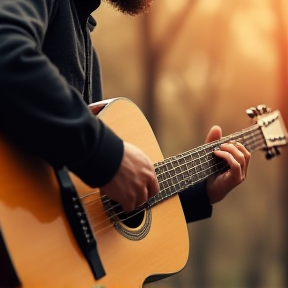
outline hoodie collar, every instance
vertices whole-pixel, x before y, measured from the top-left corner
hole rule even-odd
[[[79,12],[80,17],[83,24],[86,25],[88,19],[89,20],[94,19],[89,15],[93,12],[100,6],[101,2],[101,0],[73,0]]]

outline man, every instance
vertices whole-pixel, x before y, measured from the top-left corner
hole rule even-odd
[[[65,166],[92,187],[100,187],[103,193],[121,204],[124,210],[128,212],[133,210],[158,192],[158,188],[153,165],[148,157],[136,147],[121,140],[98,119],[94,117],[86,105],[102,99],[100,75],[98,61],[92,46],[89,34],[95,26],[95,21],[90,15],[100,4],[100,0],[0,0],[0,133],[16,144],[43,159],[54,167]],[[250,157],[250,153],[240,144],[222,144],[215,154],[228,162],[230,169],[222,174],[209,178],[207,182],[201,183],[181,193],[180,197],[187,222],[198,220],[211,216],[212,204],[222,200],[230,190],[242,182],[245,178]],[[152,0],[106,0],[122,12],[133,15],[146,11],[151,4]],[[221,137],[221,128],[214,125],[208,135],[206,141],[216,140]]]
[[[92,48],[89,33],[96,24],[90,15],[100,4],[100,0],[76,0],[72,1],[46,0],[0,0],[0,85],[1,89],[0,104],[0,131],[20,146],[34,153],[54,166],[66,166],[90,186],[99,187],[112,199],[120,203],[125,211],[130,211],[158,192],[158,187],[151,161],[137,148],[127,143],[124,143],[99,120],[93,117],[85,104],[100,100],[102,96],[99,70],[97,58]],[[206,208],[225,197],[228,192],[244,180],[247,170],[250,154],[242,145],[225,144],[214,154],[228,161],[230,169],[223,174],[208,180],[206,188],[203,183],[192,193],[183,193],[181,200],[196,193],[201,198],[206,198]],[[121,11],[133,15],[146,11],[151,4],[151,0],[128,1],[110,0],[108,2]],[[215,125],[207,136],[207,142],[221,137],[221,129]],[[184,212],[189,219],[189,206]],[[207,187],[208,199],[205,192]]]

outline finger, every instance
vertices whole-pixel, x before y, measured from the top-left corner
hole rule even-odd
[[[144,187],[146,186],[141,186],[140,182],[135,181],[134,185],[129,186],[129,185],[123,186],[127,188],[125,188],[125,194],[123,190],[120,196],[119,194],[120,198],[118,202],[121,204],[121,205],[124,211],[128,213],[133,211],[134,210],[135,210],[137,204],[137,200],[139,197],[139,195],[142,195],[146,192],[143,192],[145,188]]]
[[[136,207],[136,203],[135,201],[131,201],[131,199],[127,200],[129,201],[124,201],[121,203],[120,203],[122,207],[124,212],[128,213],[133,211],[133,209],[134,211]]]
[[[228,177],[231,188],[237,185],[243,181],[243,178],[241,165],[233,156],[230,152],[222,150],[216,150],[218,151],[214,151],[214,153],[216,156],[221,158],[226,161],[230,168],[225,174],[225,178]]]
[[[246,161],[245,157],[243,153],[239,148],[238,150],[238,145],[235,141],[235,143],[230,143],[222,144],[220,149],[230,153],[236,161],[240,164],[241,168],[242,177],[245,178],[246,172],[245,174],[246,168]]]
[[[139,205],[140,206],[148,201],[148,189],[146,186],[141,192],[137,194],[136,207],[135,207],[136,209]]]
[[[214,125],[210,130],[206,138],[205,143],[207,143],[220,139],[222,136],[222,130],[220,126],[216,125]]]
[[[243,144],[240,143],[235,141],[231,141],[231,145],[232,143],[237,149],[237,150],[241,152],[242,154],[237,153],[237,154],[234,155],[235,159],[240,163],[241,163],[242,171],[243,178],[246,178],[247,171],[249,163],[249,162],[251,155],[249,151],[245,148]],[[235,151],[234,148],[233,150]],[[243,158],[242,156],[243,153]]]
[[[160,189],[159,186],[155,173],[151,172],[153,173],[150,173],[148,183],[148,199],[154,196],[158,193]]]
[[[251,153],[246,149],[244,145],[238,142],[237,141],[234,145],[237,149],[243,153],[245,160],[245,169],[244,174],[245,172],[245,176],[246,178],[247,171],[249,164],[250,159],[251,157]]]

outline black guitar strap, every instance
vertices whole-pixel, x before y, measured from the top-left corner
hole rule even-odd
[[[67,169],[64,168],[59,170],[55,170],[61,190],[61,194],[63,206],[72,231],[79,246],[89,264],[95,279],[97,280],[106,275],[99,255],[97,249],[97,244],[89,225],[88,220],[86,217],[73,183],[69,176]],[[16,288],[21,286],[21,282],[14,267],[4,240],[1,230],[1,225],[0,228],[0,288]]]
[[[74,235],[76,241],[78,245],[86,259],[90,267],[95,279],[97,280],[105,276],[106,274],[103,266],[97,249],[97,245],[96,240],[90,227],[85,211],[79,198],[74,185],[72,181],[66,168],[60,169],[54,169],[61,189],[61,195],[63,207],[71,229]]]

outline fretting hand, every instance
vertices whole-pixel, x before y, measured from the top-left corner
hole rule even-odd
[[[230,191],[241,183],[246,177],[248,167],[250,158],[250,153],[241,143],[235,142],[233,143],[222,144],[220,147],[220,150],[214,151],[215,156],[219,157],[226,161],[230,168],[225,172],[216,174],[208,178],[206,187],[208,196],[211,204],[217,203],[223,199]],[[213,126],[209,132],[206,139],[206,143],[214,141],[220,139],[222,135],[222,129],[218,126]]]

